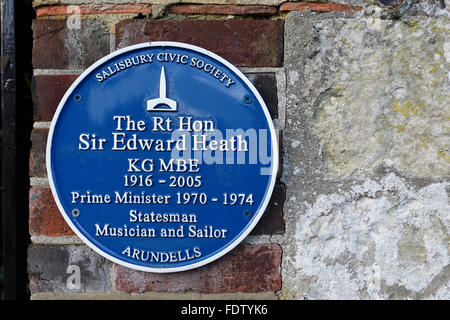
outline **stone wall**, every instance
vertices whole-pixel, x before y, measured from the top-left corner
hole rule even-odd
[[[207,299],[224,298],[249,299],[450,299],[449,237],[450,213],[448,198],[450,167],[449,143],[450,113],[450,80],[449,3],[445,1],[388,1],[286,2],[277,0],[215,1],[158,1],[34,0],[36,18],[33,23],[33,79],[34,123],[30,156],[30,234],[32,242],[28,252],[31,299],[73,298],[100,299]],[[45,146],[51,119],[64,92],[83,70],[98,59],[119,48],[141,42],[158,40],[181,41],[201,46],[218,54],[239,67],[260,91],[268,106],[279,136],[282,163],[270,205],[257,227],[242,244],[219,260],[200,268],[182,273],[156,274],[131,270],[104,259],[82,243],[65,223],[52,198],[45,166]],[[81,276],[79,283],[72,281],[77,273]]]

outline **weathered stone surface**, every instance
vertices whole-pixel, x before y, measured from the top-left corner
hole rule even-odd
[[[447,109],[450,96],[450,80],[448,74],[450,59],[450,47],[448,43],[450,20],[445,18],[435,19],[431,18],[415,19],[408,22],[380,19],[376,15],[351,19],[342,18],[318,19],[311,15],[295,13],[288,19],[291,27],[287,30],[286,57],[288,93],[288,105],[300,108],[313,125],[310,130],[320,141],[318,160],[323,162],[330,177],[345,177],[370,171],[382,162],[388,160],[398,169],[407,174],[419,177],[441,177],[450,174],[449,134],[450,122]],[[296,118],[287,119],[287,125],[298,126]],[[302,149],[302,139],[298,138],[291,141]],[[299,165],[297,175],[309,168]]]
[[[449,162],[441,151],[448,147],[448,110],[449,93],[448,62],[446,58],[448,18],[423,18],[412,21],[381,19],[377,15],[321,14],[298,12],[289,14],[286,22],[285,59],[287,74],[286,127],[284,131],[284,167],[282,180],[286,185],[286,199],[284,209],[286,228],[283,249],[283,283],[282,298],[336,299],[380,299],[431,298],[448,299],[450,295],[449,218],[448,187]]]
[[[115,290],[131,293],[139,293],[148,291],[161,292],[182,292],[215,293],[245,292],[250,293],[276,291],[281,288],[281,272],[280,268],[281,258],[281,247],[276,244],[267,244],[255,245],[241,244],[225,256],[202,267],[184,272],[161,274],[141,272],[118,265],[114,265],[113,281]]]
[[[419,1],[415,0],[379,0],[378,3],[387,6],[388,10],[386,10],[387,14],[397,18],[405,17],[418,16],[449,16],[449,4],[448,0],[423,0]],[[382,6],[385,9],[387,8]]]
[[[226,59],[237,66],[249,66],[256,67],[261,66],[274,67],[282,65],[283,55],[283,29],[284,21],[279,20],[168,20],[135,19],[119,22],[116,27],[116,47],[120,48],[147,41],[175,41],[193,44],[211,51]]]
[[[110,283],[109,274],[112,263],[97,254],[86,246],[71,245],[65,246],[47,246],[31,245],[28,251],[28,265],[31,293],[42,292],[103,292],[110,289]],[[78,270],[80,276],[79,281],[73,277]]]
[[[402,5],[405,1],[406,0],[379,0],[380,3],[387,6],[397,7]]]
[[[334,185],[336,193],[320,194],[314,203],[301,203],[292,196],[288,202],[289,226],[288,236],[290,240],[283,252],[290,258],[284,261],[283,272],[284,298],[333,299],[412,299],[431,298],[450,299],[450,291],[447,284],[450,278],[449,231],[450,226],[448,197],[446,189],[450,184],[446,182],[430,183],[421,188],[414,187],[411,182],[390,173],[377,181],[369,179],[364,182],[347,183],[349,187]]]

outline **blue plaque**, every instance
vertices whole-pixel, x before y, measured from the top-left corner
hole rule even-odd
[[[251,232],[266,209],[275,183],[278,163],[278,150],[275,132],[268,110],[260,95],[247,78],[234,66],[222,58],[204,49],[187,44],[172,42],[152,42],[132,46],[116,51],[98,61],[80,75],[62,98],[52,122],[47,143],[47,167],[51,189],[59,209],[72,229],[84,242],[101,255],[117,263],[134,269],[152,272],[175,272],[199,267],[217,259],[231,250]]]

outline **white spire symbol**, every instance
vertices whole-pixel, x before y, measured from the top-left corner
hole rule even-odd
[[[161,71],[160,78],[159,97],[154,99],[148,100],[147,101],[147,111],[177,111],[177,102],[171,99],[167,98],[166,93],[166,80],[164,67],[162,67]],[[170,108],[160,108],[162,107],[157,108],[155,107],[163,105],[164,105],[168,107]]]

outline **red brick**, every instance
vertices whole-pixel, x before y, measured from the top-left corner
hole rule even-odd
[[[134,19],[120,22],[116,27],[116,44],[119,49],[134,44],[150,41],[175,41],[189,43],[209,50],[221,56],[236,65],[256,67],[260,66],[277,67],[282,66],[283,52],[283,38],[284,22],[279,20],[162,20]]]
[[[214,15],[255,15],[262,16],[275,15],[277,12],[277,7],[273,6],[259,5],[221,5],[207,4],[203,5],[199,4],[176,4],[169,7],[168,12],[174,14],[191,14]]]
[[[77,70],[86,68],[102,57],[108,54],[110,49],[109,42],[109,29],[105,23],[95,19],[80,19],[80,28],[68,27],[66,19],[39,19],[33,21],[33,48],[32,61],[34,68],[47,69],[73,69]]]
[[[49,129],[33,129],[31,135],[31,150],[29,162],[29,172],[30,176],[35,177],[47,177],[46,164],[46,146]]]
[[[281,289],[281,247],[276,244],[266,244],[254,245],[242,244],[221,258],[209,264],[199,268],[183,272],[163,274],[141,272],[118,265],[114,265],[113,282],[115,290],[133,293],[150,291],[161,292],[181,292],[218,293],[249,292],[259,292],[276,291]]]
[[[73,231],[70,228],[65,221],[55,202],[49,187],[31,187],[29,195],[29,207],[30,211],[29,224],[29,231],[31,236],[46,236],[53,237],[74,235]]]
[[[64,64],[67,64],[67,54],[66,49],[63,44],[63,31],[66,25],[66,20],[35,20],[33,23],[33,32],[34,36],[32,61],[35,68],[57,68]]]
[[[152,5],[148,4],[81,4],[76,6],[79,10],[77,13],[81,15],[98,14],[120,14],[133,13],[152,14]],[[69,10],[69,6],[65,5],[56,5],[52,6],[48,6],[40,7],[36,9],[36,17],[61,16],[66,16],[71,15],[75,13],[73,10]]]
[[[350,12],[359,11],[363,8],[361,6],[357,6],[344,4],[334,3],[327,3],[305,2],[286,2],[281,5],[279,10],[281,12],[298,11],[307,10],[323,12],[337,11],[346,12]]]
[[[32,84],[32,91],[34,110],[34,122],[42,121],[46,122],[51,121],[59,103],[65,93],[70,86],[76,79],[79,75],[41,75],[33,77]]]

